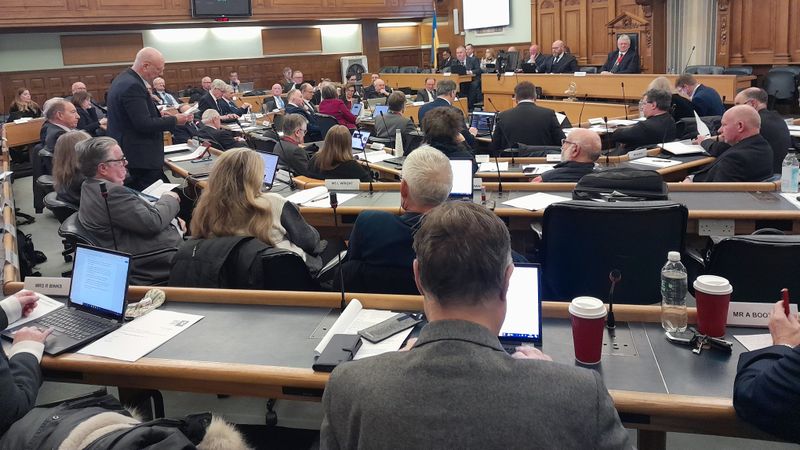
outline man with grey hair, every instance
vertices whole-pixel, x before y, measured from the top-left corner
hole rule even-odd
[[[155,78],[163,74],[165,63],[163,55],[157,49],[146,47],[138,52],[132,67],[124,71],[113,80],[108,95],[108,123],[107,134],[116,140],[123,149],[129,162],[129,187],[139,190],[143,190],[157,180],[164,178],[163,170],[164,158],[163,132],[175,130],[176,126],[182,126],[192,119],[191,114],[160,114],[146,87],[146,83],[152,83]]]
[[[621,34],[617,40],[617,50],[613,51],[608,54],[607,60],[601,68],[601,74],[620,73],[640,73],[640,65],[639,56],[635,50],[631,49],[631,38],[626,34]]]
[[[402,351],[392,352],[339,365],[331,374],[324,392],[320,449],[391,448],[400,446],[407,448],[524,448],[540,446],[563,448],[625,449],[631,446],[600,372],[551,361],[549,357],[533,347],[518,346],[510,356],[498,340],[507,314],[507,300],[513,270],[509,231],[501,219],[488,209],[470,202],[447,202],[429,211],[414,237],[413,276],[423,298],[423,308],[428,321],[416,340]]]
[[[247,113],[252,106],[250,103],[244,102],[240,108],[235,102],[236,100],[234,88],[230,85],[226,85],[224,89],[222,98],[218,100],[219,111],[221,115],[236,115],[237,118]]]
[[[425,114],[432,109],[439,107],[452,107],[463,117],[463,111],[459,108],[452,105],[457,99],[456,93],[457,89],[455,81],[450,80],[443,80],[438,82],[436,90],[437,94],[437,98],[433,101],[421,106],[418,111],[418,123],[422,125]],[[477,142],[476,138],[478,130],[472,126],[467,130],[466,123],[460,132],[464,137],[468,145],[473,149],[477,149]]]
[[[220,115],[216,110],[208,109],[202,115],[202,126],[198,127],[197,136],[202,140],[209,140],[213,147],[223,150],[227,150],[236,147],[247,147],[246,141],[241,137],[235,136],[231,131],[221,128],[221,119]]]
[[[412,247],[413,236],[424,216],[429,210],[446,201],[452,187],[453,178],[449,160],[442,152],[425,144],[408,155],[403,164],[400,189],[401,205],[405,214],[398,216],[382,211],[364,211],[357,217],[350,236],[348,253],[343,264],[344,287],[355,292],[377,292],[399,294],[417,294],[413,279],[412,264],[415,256]]]
[[[285,115],[282,126],[283,136],[280,141],[273,147],[273,152],[279,155],[281,162],[285,165],[296,175],[306,176],[309,174],[308,167],[310,157],[308,153],[305,149],[301,147],[305,140],[305,136],[308,130],[308,121],[304,116],[295,113]]]
[[[111,137],[97,137],[79,143],[77,147],[80,171],[86,178],[82,186],[78,219],[83,227],[93,236],[101,247],[133,254],[141,254],[169,248],[176,248],[183,239],[178,229],[186,230],[182,220],[174,220],[179,210],[179,198],[175,192],[165,192],[153,205],[133,191],[123,186],[128,162],[117,142]],[[161,257],[153,259],[152,271],[139,281],[164,281],[168,275],[172,253],[166,253]],[[101,182],[107,187],[107,200],[101,193]]]
[[[216,79],[212,81],[209,91],[200,99],[198,106],[201,113],[203,113],[209,109],[213,109],[220,113],[222,123],[228,123],[233,122],[238,119],[238,115],[226,111],[224,112],[220,102],[224,101],[223,96],[228,86],[222,79]]]
[[[646,119],[631,126],[621,127],[615,130],[609,137],[611,143],[620,146],[622,154],[639,147],[654,146],[658,144],[675,140],[677,132],[675,122],[669,113],[672,101],[672,97],[670,93],[657,89],[651,89],[646,92],[642,98],[641,109]]]
[[[561,153],[561,162],[555,165],[553,169],[533,179],[532,182],[577,182],[585,175],[595,171],[595,163],[601,155],[601,141],[599,135],[594,131],[582,128],[575,128],[568,137],[562,140]]]
[[[304,97],[302,91],[299,89],[291,89],[287,95],[287,103],[285,109],[285,115],[298,114],[305,118],[307,122],[307,130],[308,134],[307,139],[311,142],[324,139],[321,135],[320,129],[312,112],[307,109],[306,110]]]
[[[75,107],[71,102],[59,97],[48,99],[44,104],[43,108],[45,120],[40,135],[45,148],[51,151],[55,150],[55,145],[59,137],[65,133],[76,128],[80,117]]]
[[[367,100],[371,99],[380,98],[387,98],[392,92],[391,87],[388,87],[383,79],[376,78],[371,85],[364,89],[364,95]]]

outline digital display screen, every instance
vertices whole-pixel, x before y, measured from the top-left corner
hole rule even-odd
[[[264,164],[264,177],[263,181],[266,186],[272,186],[274,181],[275,174],[277,170],[277,166],[279,161],[279,157],[277,154],[269,153],[260,153],[262,159]]]
[[[537,340],[541,338],[541,319],[539,266],[534,265],[516,264],[510,280],[507,296],[507,310],[505,320],[501,328],[499,337],[520,340]]]
[[[78,246],[75,252],[73,270],[70,289],[70,304],[90,310],[98,314],[122,317],[124,313],[130,257],[98,249]]]
[[[473,193],[473,161],[470,159],[451,159],[450,163],[453,176],[453,182],[450,194],[450,197],[455,198],[471,197]]]
[[[217,17],[252,16],[251,0],[192,0],[192,17]]]

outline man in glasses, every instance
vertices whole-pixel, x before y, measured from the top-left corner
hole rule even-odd
[[[577,182],[585,175],[594,171],[596,162],[601,154],[601,141],[599,135],[593,131],[586,129],[578,128],[571,132],[567,138],[562,141],[561,162],[555,165],[553,169],[533,179],[532,182]]]

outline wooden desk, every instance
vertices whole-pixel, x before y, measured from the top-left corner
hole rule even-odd
[[[439,81],[447,79],[455,82],[458,90],[460,83],[473,81],[474,75],[457,75],[453,74],[449,75],[441,74],[419,74],[397,73],[379,73],[380,77],[386,84],[393,89],[397,89],[405,87],[415,90],[414,95],[416,95],[416,91],[425,87],[425,80],[428,78],[433,78]],[[371,74],[364,74],[362,82],[365,87],[372,85]]]
[[[499,80],[495,74],[483,74],[482,79],[482,89],[484,94],[503,94],[507,96],[511,95],[516,84],[522,81],[528,81],[541,88],[544,96],[551,97],[567,97],[566,91],[572,81],[577,85],[576,97],[581,98],[587,94],[590,99],[608,99],[619,100],[623,99],[621,83],[625,85],[625,98],[632,103],[637,103],[646,90],[650,82],[661,74],[615,74],[611,75],[589,74],[583,77],[577,77],[572,74],[520,74],[513,76],[501,76]],[[733,104],[735,95],[742,89],[750,87],[756,76],[718,75],[695,75],[696,80],[704,85],[715,89],[724,99],[726,104]],[[679,75],[671,74],[664,74],[673,85]]]
[[[566,114],[572,126],[579,127],[579,122],[588,127],[588,118],[606,117],[610,120],[615,119],[635,118],[639,116],[638,106],[628,105],[620,103],[612,103],[593,101],[581,102],[574,102],[562,100],[541,100],[536,100],[536,105]],[[510,94],[496,93],[488,93],[484,91],[484,110],[493,112],[495,106],[500,112],[513,108],[515,104]]]
[[[40,118],[36,119],[33,119],[27,122],[18,124],[11,122],[4,125],[8,147],[11,148],[40,142],[40,132],[45,120],[44,118]]]
[[[415,124],[419,125],[419,110],[421,106],[417,106],[407,102],[402,115],[407,118],[411,118]],[[468,108],[466,100],[462,99],[452,104],[464,113],[464,117],[467,118],[469,114]],[[363,118],[358,122],[366,126],[375,128],[375,119],[371,118]]]
[[[663,448],[666,432],[674,431],[766,439],[771,438],[738,419],[732,406],[731,394],[737,356],[745,350],[734,340],[734,355],[728,358],[684,358],[688,349],[667,344],[660,346],[640,345],[638,357],[604,356],[601,372],[624,425],[639,430],[640,446],[656,441],[662,444],[650,448]],[[75,354],[43,358],[42,366],[46,379],[79,383],[119,386],[125,388],[166,389],[182,391],[315,401],[320,400],[329,375],[311,371],[311,354],[293,357],[294,365],[274,365],[236,362],[232,356],[205,352],[203,358],[191,359],[180,348],[192,348],[191,339],[214,321],[213,314],[149,355],[133,363]],[[307,311],[339,307],[340,293],[273,292],[174,288],[166,287],[167,309],[190,309],[202,313],[204,305],[214,312],[226,308],[249,308],[302,307]],[[567,322],[568,302],[544,302],[542,308],[546,336],[543,350],[554,358],[557,363],[574,364]],[[629,322],[636,339],[654,340],[660,333],[660,307],[654,306],[614,305],[617,322]],[[369,294],[346,294],[347,299],[357,298],[368,308],[403,310],[422,310],[421,296],[400,296]],[[660,359],[664,364],[678,359],[677,364],[689,366],[683,374],[690,382],[662,375],[661,380],[637,379],[624,376],[625,368],[632,364],[650,374]],[[149,287],[131,287],[128,294],[131,299],[139,299]],[[5,285],[5,293],[10,294],[22,288],[22,282]],[[313,346],[318,340],[302,336],[303,348]],[[298,338],[290,335],[283,343],[297,346]],[[689,308],[689,323],[695,323],[696,310]],[[269,351],[262,358],[275,359],[277,351]],[[712,369],[717,377],[704,377]]]

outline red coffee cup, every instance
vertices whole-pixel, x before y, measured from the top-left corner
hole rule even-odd
[[[569,307],[570,312],[575,356],[576,361],[585,365],[592,365],[600,363],[601,359],[605,320],[607,311],[602,301],[593,297],[584,296],[573,299]]]
[[[702,334],[714,337],[723,337],[725,334],[729,306],[731,294],[733,289],[728,280],[722,277],[711,275],[703,275],[697,277],[693,284],[695,290],[695,294],[697,305],[697,319],[698,331]]]

